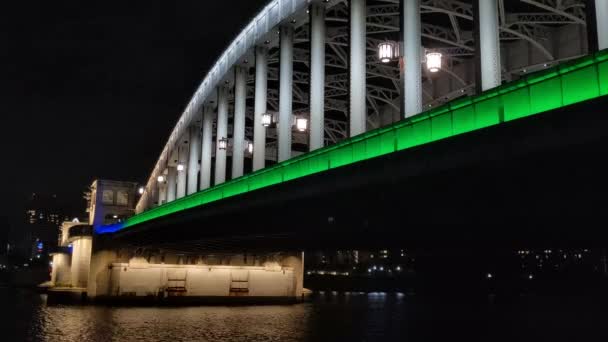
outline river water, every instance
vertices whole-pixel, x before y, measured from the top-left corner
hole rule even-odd
[[[316,293],[309,303],[280,306],[204,306],[182,307],[128,307],[47,305],[45,295],[23,290],[0,288],[1,341],[253,341],[530,341],[608,341],[608,301],[591,296],[518,296],[507,298],[488,296],[472,299],[464,299],[455,294],[438,297],[422,297],[412,294],[390,293]]]

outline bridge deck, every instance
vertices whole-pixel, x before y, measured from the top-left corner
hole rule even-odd
[[[462,98],[394,124],[361,134],[336,144],[300,156],[155,208],[129,218],[126,222],[114,225],[95,228],[98,234],[111,233],[181,211],[205,205],[219,200],[365,160],[404,150],[454,136],[530,116],[602,96],[608,95],[608,50],[604,50],[593,55],[588,56],[539,72],[472,97]]]

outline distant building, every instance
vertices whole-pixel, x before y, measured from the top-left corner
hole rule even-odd
[[[398,276],[403,274],[412,269],[414,262],[414,258],[407,253],[405,249],[376,249],[372,250],[335,250],[310,252],[306,254],[307,261],[306,266],[308,275],[315,274],[326,275],[361,275],[377,277]]]
[[[46,195],[35,193],[33,193],[30,198],[27,205],[25,222],[31,224],[51,224],[59,227],[61,223],[69,219],[67,215],[65,215],[64,211],[59,202],[56,195]]]
[[[103,180],[95,180],[91,185],[88,203],[89,222],[95,227],[99,226],[123,221],[134,214],[138,193],[138,184],[134,182]]]
[[[33,192],[26,206],[25,214],[22,222],[12,227],[9,239],[10,247],[9,254],[24,258],[35,258],[39,259],[45,257],[49,248],[56,246],[60,228],[62,222],[68,219],[56,195],[46,195]]]

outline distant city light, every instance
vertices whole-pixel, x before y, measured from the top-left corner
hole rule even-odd
[[[493,275],[491,273],[487,273],[487,278],[489,279],[493,278]]]

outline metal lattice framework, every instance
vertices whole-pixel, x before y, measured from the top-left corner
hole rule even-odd
[[[153,186],[156,178],[162,171],[174,145],[200,113],[202,107],[215,97],[215,89],[218,84],[233,82],[230,70],[232,66],[253,60],[252,49],[255,45],[264,45],[270,48],[268,77],[269,83],[267,99],[269,111],[277,111],[279,107],[278,78],[279,55],[277,29],[279,24],[290,22],[294,27],[294,59],[293,92],[294,114],[306,113],[308,109],[310,53],[308,47],[310,36],[306,11],[310,0],[274,0],[256,16],[221,56],[202,82],[173,131],[148,181],[147,189]],[[533,71],[560,61],[584,54],[583,47],[564,53],[559,45],[559,37],[566,27],[586,26],[584,0],[523,0],[516,2],[499,0],[500,38],[503,46],[527,47],[516,54],[511,48],[504,54],[502,79],[511,80],[528,71]],[[475,45],[472,31],[474,12],[472,4],[454,0],[421,0],[423,46],[441,52],[445,58],[442,72],[435,74],[423,73],[422,87],[424,107],[433,107],[473,92],[475,79],[471,76],[474,66]],[[398,0],[368,0],[366,19],[367,32],[366,99],[368,110],[367,124],[369,129],[380,127],[400,115],[401,80],[399,66],[395,63],[382,64],[376,59],[377,45],[386,39],[396,39],[400,31],[400,6]],[[348,105],[349,79],[348,74],[349,38],[348,31],[349,9],[346,0],[331,0],[326,3],[326,22],[325,137],[325,144],[333,144],[348,137]],[[246,137],[253,137],[251,123],[253,119],[252,101],[248,99]],[[250,73],[247,89],[247,99],[254,98],[254,76]],[[274,150],[276,131],[268,130],[267,150]],[[294,134],[293,143],[306,145],[304,134]]]

